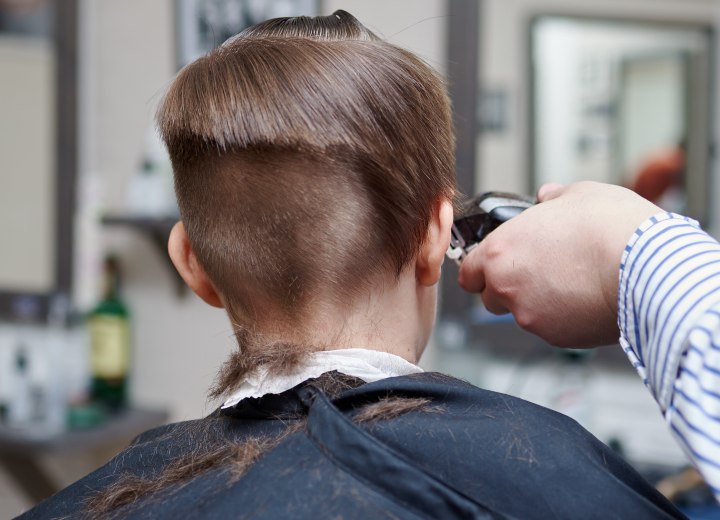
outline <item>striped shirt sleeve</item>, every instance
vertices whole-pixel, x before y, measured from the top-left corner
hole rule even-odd
[[[618,321],[621,333],[620,344],[658,403],[665,418],[674,435],[720,500],[720,244],[700,229],[697,222],[679,215],[664,213],[652,217],[638,228],[625,249],[621,262],[618,295]]]

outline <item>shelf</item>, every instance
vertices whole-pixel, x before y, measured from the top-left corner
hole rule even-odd
[[[6,427],[0,427],[0,466],[13,480],[20,490],[24,492],[29,500],[38,503],[60,490],[53,478],[43,465],[42,460],[46,454],[56,454],[66,457],[77,457],[92,450],[114,450],[127,444],[128,441],[142,432],[167,422],[168,412],[149,410],[129,409],[110,417],[107,421],[98,426],[82,430],[73,430],[47,437],[38,437],[36,431],[20,430],[13,430]]]
[[[119,215],[107,215],[101,218],[101,223],[106,226],[124,227],[136,230],[150,239],[154,244],[165,264],[174,276],[176,285],[176,289],[178,296],[182,296],[186,294],[187,287],[172,263],[167,252],[167,246],[170,233],[173,227],[178,222],[178,217],[151,217]]]

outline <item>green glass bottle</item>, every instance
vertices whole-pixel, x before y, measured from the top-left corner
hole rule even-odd
[[[120,272],[118,258],[109,255],[104,261],[103,297],[88,317],[91,349],[90,348],[92,378],[91,393],[92,399],[113,411],[118,411],[126,405],[130,354],[130,336],[129,313],[120,296]]]

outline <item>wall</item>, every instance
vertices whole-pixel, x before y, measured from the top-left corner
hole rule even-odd
[[[343,9],[351,13],[369,28],[388,41],[410,50],[417,54],[441,73],[445,72],[446,52],[446,0],[323,0],[323,10],[327,15],[338,9]]]
[[[172,2],[168,0],[152,2],[133,0],[121,2],[88,0],[82,3],[81,45],[82,49],[82,125],[81,218],[93,219],[102,211],[117,212],[122,210],[126,185],[140,162],[144,138],[152,121],[153,110],[161,92],[174,73],[175,64]],[[132,313],[134,336],[132,387],[133,400],[146,406],[167,407],[174,419],[196,417],[204,412],[204,390],[230,344],[228,326],[221,312],[208,309],[193,296],[177,299],[172,285],[173,279],[160,255],[145,238],[123,230],[97,230],[81,221],[80,251],[78,280],[92,280],[97,273],[97,258],[101,249],[118,251],[125,271],[125,295]],[[85,304],[93,289],[81,284],[81,301]]]

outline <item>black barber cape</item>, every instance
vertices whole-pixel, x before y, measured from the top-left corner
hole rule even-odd
[[[333,400],[306,382],[282,394],[242,401],[232,408],[219,410],[204,419],[165,426],[144,433],[112,461],[19,517],[26,520],[62,517],[83,518],[83,501],[125,473],[152,478],[175,458],[195,450],[199,443],[221,440],[238,442],[250,436],[277,434],[288,425],[277,417],[297,409],[308,415],[307,428],[289,436],[262,457],[240,478],[232,481],[229,467],[216,467],[181,485],[176,485],[115,510],[118,518],[179,519],[191,518],[214,519],[439,519],[502,518],[525,519],[645,519],[684,518],[679,512],[627,464],[574,421],[561,414],[506,395],[483,390],[453,378],[435,373],[423,373],[377,381],[345,391]],[[391,419],[356,424],[351,420],[361,407],[389,396],[432,399],[432,409],[410,412]]]

